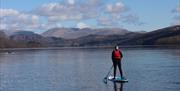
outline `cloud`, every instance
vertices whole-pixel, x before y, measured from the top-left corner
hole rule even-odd
[[[93,5],[100,4],[102,0],[88,0],[88,3],[93,4]]]
[[[122,16],[122,19],[124,23],[132,24],[137,25],[144,25],[145,23],[140,21],[139,17],[135,14],[129,14],[125,16]]]
[[[97,12],[96,7],[94,7],[88,4],[79,5],[77,4],[72,4],[72,2],[73,2],[75,1],[70,1],[68,2],[70,3],[71,2],[71,6],[70,4],[56,3],[53,3],[45,4],[41,6],[34,10],[34,12],[38,15],[46,17],[48,17],[49,22],[50,21],[54,21],[57,20],[55,21],[66,20],[77,20],[88,19],[95,18],[97,16]]]
[[[180,14],[179,16],[175,16],[173,19],[173,23],[172,21],[171,25],[180,25]]]
[[[97,20],[98,24],[98,25],[103,26],[119,26],[120,22],[128,24],[136,25],[140,26],[138,25],[142,25],[147,24],[139,20],[141,19],[137,16],[139,15],[134,14],[120,15],[116,14],[112,14],[110,18],[109,16],[107,17],[101,17]]]
[[[127,11],[127,7],[121,2],[117,2],[114,4],[103,4],[102,1],[104,0],[88,0],[85,2],[82,0],[76,0],[77,3],[75,3],[75,0],[68,0],[68,3],[52,3],[44,4],[33,10],[34,13],[41,16],[46,17],[47,17],[49,21],[57,22],[60,21],[65,21],[80,20],[97,19],[99,17],[103,16],[103,14],[111,15],[110,16],[110,17],[115,15],[116,14],[118,15],[126,11]],[[82,1],[81,3],[79,2]]]
[[[175,9],[172,10],[172,12],[176,13],[180,13],[180,5],[177,5]]]
[[[131,13],[130,8],[129,8],[125,5],[123,5],[125,4],[121,2],[117,2],[113,4],[107,4],[106,7],[106,12],[108,15],[108,17],[99,19],[98,22],[99,25],[110,26],[116,26],[120,24],[120,22],[128,24],[137,25],[144,25],[145,23],[140,21],[140,19],[138,15],[134,13]]]
[[[75,4],[75,0],[68,0],[68,3],[72,5]]]
[[[98,25],[103,26],[115,26],[119,24],[119,22],[112,19],[108,17],[101,17],[97,20],[98,24]]]
[[[175,16],[174,19],[176,20],[180,20],[180,14],[179,16]]]
[[[106,7],[106,11],[109,13],[121,13],[127,10],[127,9],[123,3],[122,2],[118,2],[113,5],[114,4],[108,4]]]
[[[117,25],[120,19],[121,22],[121,14],[125,14],[123,13],[129,9],[121,2],[117,2],[113,4],[103,4],[102,1],[104,0],[87,0],[86,2],[82,0],[68,0],[68,3],[52,3],[44,4],[40,6],[33,11],[34,13],[40,16],[47,17],[48,21],[50,22],[54,22],[54,23],[58,22],[67,21],[81,21],[85,20],[94,19],[96,22],[97,20],[98,25],[107,26]],[[105,17],[103,16],[109,16],[105,19],[100,17]],[[134,20],[133,22],[135,22]],[[131,24],[133,24],[132,22]],[[78,3],[75,3],[76,2]]]
[[[83,22],[91,20],[96,24],[100,26],[118,26],[120,22],[137,25],[139,23],[140,25],[139,18],[137,15],[128,15],[127,12],[131,12],[127,6],[122,2],[118,0],[115,0],[115,2],[108,3],[103,0],[62,0],[59,2],[49,3],[43,4],[29,11],[20,11],[13,9],[1,9],[0,7],[0,18],[1,22],[0,25],[0,29],[17,30],[46,30],[50,28],[56,27],[60,25],[60,26],[65,24],[65,22],[79,22],[76,27],[82,28],[87,27],[91,27],[91,24],[86,24]],[[68,26],[71,27],[73,26]]]
[[[172,21],[174,22],[170,24],[172,25],[180,25],[180,20],[176,20],[174,21]]]
[[[90,28],[90,26],[85,23],[81,22],[80,22],[78,23],[77,24],[77,28],[83,29],[84,28]]]
[[[22,12],[19,11],[14,9],[0,9],[0,21],[1,21],[0,25],[0,29],[13,30],[20,30],[29,29],[31,30],[38,29],[40,25],[40,21],[39,16],[35,15]]]
[[[63,26],[59,23],[47,22],[49,23],[44,23],[39,26],[40,28],[41,29],[48,30],[55,27],[61,27]]]
[[[19,11],[12,9],[4,9],[0,8],[0,18],[5,17],[13,16],[17,16],[19,13]]]
[[[0,23],[0,30],[3,30],[7,28],[8,27],[7,24]]]
[[[173,17],[173,20],[171,24],[172,25],[180,25],[180,5],[177,5],[179,6],[175,6],[177,7],[171,11],[176,15]]]

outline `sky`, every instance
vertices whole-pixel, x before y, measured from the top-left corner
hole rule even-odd
[[[0,0],[0,29],[9,31],[24,30],[32,31],[37,33],[41,33],[46,31],[49,29],[56,27],[79,28],[123,28],[132,31],[151,31],[162,28],[174,25],[180,25],[180,0]]]

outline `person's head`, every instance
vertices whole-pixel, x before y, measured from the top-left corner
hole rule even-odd
[[[117,46],[115,46],[115,49],[118,50],[120,48]]]

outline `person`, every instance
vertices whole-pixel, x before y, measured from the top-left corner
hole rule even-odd
[[[114,80],[116,76],[116,72],[117,66],[118,66],[120,73],[121,78],[123,78],[122,66],[121,65],[121,60],[123,57],[123,55],[121,51],[120,51],[118,46],[115,46],[115,48],[112,52],[112,59],[114,70]]]

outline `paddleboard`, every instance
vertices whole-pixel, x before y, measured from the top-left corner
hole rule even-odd
[[[115,82],[128,82],[128,79],[124,78],[119,77],[121,76],[116,76],[115,79],[114,78],[113,80],[114,76],[110,76],[109,75],[108,80]]]

